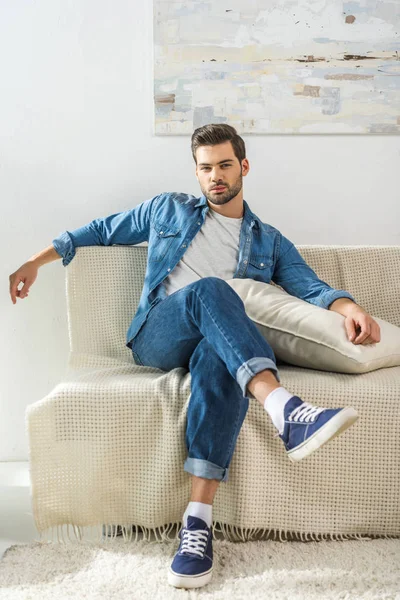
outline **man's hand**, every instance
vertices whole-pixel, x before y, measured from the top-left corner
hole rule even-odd
[[[345,326],[348,337],[350,341],[355,344],[361,344],[365,345],[372,344],[379,342],[381,338],[380,335],[380,328],[377,322],[365,311],[357,305],[345,318]]]
[[[37,278],[39,266],[33,261],[29,260],[20,267],[19,269],[9,276],[9,289],[12,302],[16,305],[17,297],[22,299],[28,296],[30,288]],[[18,286],[22,281],[24,284],[22,288],[18,290]]]
[[[348,298],[338,298],[328,308],[345,316],[345,326],[348,337],[350,341],[355,344],[361,344],[366,345],[376,343],[380,341],[380,327],[376,321],[360,306]]]

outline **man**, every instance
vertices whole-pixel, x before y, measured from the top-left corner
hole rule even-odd
[[[38,266],[62,256],[64,267],[73,259],[76,247],[88,245],[134,244],[149,241],[146,277],[138,309],[129,327],[126,346],[130,348],[136,363],[168,371],[177,367],[185,367],[191,371],[191,396],[187,414],[186,442],[189,453],[183,468],[192,475],[192,494],[184,515],[179,548],[168,572],[168,582],[177,587],[200,587],[209,582],[212,575],[212,503],[220,481],[226,481],[237,438],[249,406],[249,397],[257,399],[271,418],[291,460],[301,460],[352,425],[359,417],[352,407],[332,409],[312,406],[281,386],[273,350],[246,314],[243,302],[226,280],[235,277],[244,277],[266,282],[274,281],[289,293],[316,305],[344,314],[347,335],[353,343],[371,344],[380,341],[379,325],[358,305],[347,291],[334,289],[320,279],[305,262],[293,244],[276,229],[260,220],[244,201],[242,179],[249,171],[244,142],[233,127],[223,124],[210,124],[195,130],[192,137],[192,153],[202,194],[200,198],[182,193],[163,193],[130,210],[93,221],[87,225],[71,232],[63,232],[51,246],[32,258],[9,278],[12,301],[26,296],[36,276]],[[16,289],[22,280],[25,287]]]

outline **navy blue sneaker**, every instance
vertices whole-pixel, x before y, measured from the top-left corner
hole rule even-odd
[[[274,437],[280,437],[284,443],[289,459],[293,462],[299,461],[308,456],[327,442],[343,432],[358,420],[359,416],[356,410],[352,407],[332,409],[316,407],[303,401],[297,396],[293,396],[286,404],[284,408],[284,429],[282,433],[277,433]]]
[[[187,526],[182,528],[179,534],[181,540],[179,548],[174,558],[168,573],[168,583],[176,587],[183,588],[195,588],[204,586],[211,580],[212,576],[213,562],[212,539],[212,528],[208,527],[204,520],[194,516],[188,515],[187,520]]]

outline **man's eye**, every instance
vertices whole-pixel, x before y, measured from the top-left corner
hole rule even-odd
[[[231,165],[225,164],[221,166],[225,167],[224,166],[230,167],[229,166]],[[202,168],[202,170],[210,169],[208,168],[210,167],[206,167]]]

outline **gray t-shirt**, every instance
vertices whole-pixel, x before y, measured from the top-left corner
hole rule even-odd
[[[167,296],[190,283],[204,277],[215,276],[224,280],[231,279],[236,271],[239,255],[239,240],[243,217],[239,218],[226,217],[218,213],[210,207],[203,225],[188,248],[184,255],[169,275],[163,282]]]

